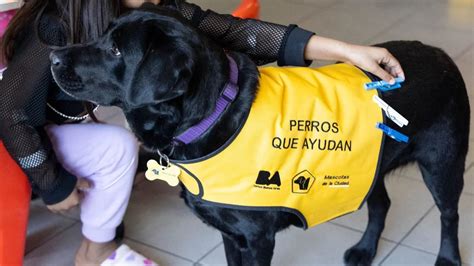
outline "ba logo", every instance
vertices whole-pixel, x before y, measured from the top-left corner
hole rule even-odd
[[[304,194],[308,192],[311,188],[314,182],[315,182],[315,178],[309,171],[305,170],[296,175],[292,180],[292,191],[293,193]]]
[[[261,170],[258,175],[256,182],[257,185],[262,185],[266,186],[275,185],[279,187],[281,186],[281,181],[279,172],[277,171],[271,176],[271,173],[267,171]]]

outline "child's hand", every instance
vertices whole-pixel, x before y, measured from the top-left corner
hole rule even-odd
[[[75,189],[72,192],[67,198],[60,202],[52,205],[47,205],[47,208],[54,213],[63,212],[61,211],[66,211],[78,205],[82,199],[83,195],[80,191],[88,189],[92,186],[91,185],[89,181],[85,179],[78,179]]]
[[[321,36],[313,35],[309,41],[305,49],[305,59],[312,60],[328,60],[343,61],[357,66],[371,73],[388,82],[394,81],[395,77],[405,78],[402,68],[397,59],[396,59],[384,48],[365,46],[354,45]],[[384,68],[380,67],[381,64]]]
[[[384,48],[365,46],[349,45],[348,51],[347,62],[355,65],[373,74],[386,81],[393,83],[395,82],[394,77],[402,77],[404,80],[404,74],[400,64],[396,58],[386,49]],[[383,68],[380,66],[382,64]]]

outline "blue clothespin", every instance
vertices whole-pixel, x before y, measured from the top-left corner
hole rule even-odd
[[[377,123],[376,127],[381,130],[390,137],[395,140],[399,142],[403,142],[408,143],[409,139],[409,137],[391,128],[386,125],[381,123]]]
[[[385,81],[381,81],[371,82],[364,84],[366,90],[379,89],[377,90],[383,91],[387,91],[397,89],[401,87],[401,85],[400,83],[404,82],[404,79],[400,77],[395,79],[395,83],[393,84],[389,84],[389,83]]]

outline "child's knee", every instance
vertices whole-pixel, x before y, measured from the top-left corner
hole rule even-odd
[[[105,176],[104,178],[109,179],[125,178],[131,180],[132,182],[135,175],[138,162],[138,142],[134,135],[129,131],[123,128],[112,126],[107,129],[104,135],[104,141],[107,147],[107,151],[103,154],[108,158],[103,158],[105,163],[100,173]]]
[[[138,160],[138,152],[139,148],[137,139],[131,132],[123,128],[118,127],[109,131],[110,135],[109,134],[108,139],[112,155],[116,158],[116,162],[118,163],[135,161]]]

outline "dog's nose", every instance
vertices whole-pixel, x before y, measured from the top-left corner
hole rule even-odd
[[[57,66],[61,65],[61,61],[59,57],[53,52],[51,52],[50,55],[50,60],[53,66]]]

